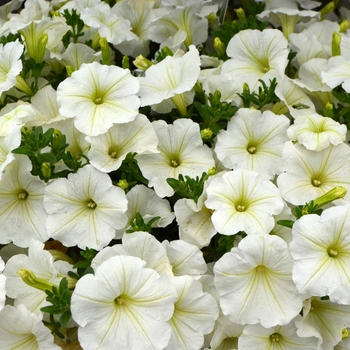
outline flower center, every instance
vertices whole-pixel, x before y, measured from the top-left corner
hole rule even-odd
[[[266,269],[264,265],[258,265],[256,268],[257,272],[261,273],[266,271],[264,270]]]
[[[244,209],[246,209],[244,205],[237,205],[235,209],[239,212],[242,212],[246,210]]]
[[[101,104],[103,101],[102,102],[102,97],[98,97],[94,99],[94,103],[97,105]]]
[[[338,250],[335,248],[330,248],[329,250],[328,248],[328,252],[327,250],[329,256],[333,258],[335,258],[338,254]]]
[[[170,166],[176,168],[180,165],[180,161],[177,159],[171,159],[170,162]]]
[[[91,209],[95,209],[97,206],[97,205],[94,201],[90,199],[87,204],[87,207]]]
[[[274,333],[270,335],[270,341],[273,343],[279,342],[281,339],[281,337],[279,333]]]
[[[251,154],[257,153],[256,152],[256,147],[252,146],[251,145],[248,149],[247,147],[247,151]]]
[[[323,183],[321,181],[317,179],[313,179],[311,182],[311,183],[314,187],[318,187]]]
[[[25,200],[28,196],[29,195],[27,191],[23,189],[21,189],[18,194],[18,199],[23,200]]]
[[[238,338],[236,337],[228,337],[224,339],[222,343],[222,348],[229,349],[238,349]]]

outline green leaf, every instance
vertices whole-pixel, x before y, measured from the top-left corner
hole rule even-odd
[[[37,160],[41,163],[49,163],[53,164],[57,162],[57,160],[55,156],[50,153],[42,153],[37,155]]]

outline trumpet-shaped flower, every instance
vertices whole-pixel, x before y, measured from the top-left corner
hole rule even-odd
[[[158,149],[159,153],[149,154],[140,154],[135,157],[137,160],[142,173],[149,181],[149,187],[153,186],[158,196],[162,197],[174,195],[174,191],[166,181],[167,178],[177,178],[180,174],[194,178],[201,175],[201,174],[214,166],[214,161],[211,150],[203,143],[200,133],[198,124],[189,119],[176,119],[172,125],[168,125],[165,121],[159,120],[152,123],[159,140]]]
[[[347,128],[345,125],[341,125],[333,119],[316,114],[312,114],[308,115],[301,115],[296,118],[293,125],[291,125],[287,131],[288,136],[291,141],[297,141],[305,146],[307,149],[315,151],[322,151],[332,144],[335,146],[344,142],[346,137]]]
[[[0,256],[0,312],[2,308],[3,309],[5,303],[6,297],[6,286],[5,288],[6,282],[6,276],[2,273],[4,269],[5,265],[3,260],[2,260]]]
[[[22,68],[22,62],[20,58],[23,52],[24,46],[18,40],[14,42],[10,42],[5,45],[0,44],[0,60],[1,64],[0,69],[0,94],[16,85],[16,76],[21,72]]]
[[[315,214],[303,216],[294,223],[292,232],[293,238],[290,248],[294,260],[293,275],[293,279],[300,293],[316,296],[321,296],[328,295],[331,301],[342,304],[350,305],[350,273],[348,267],[350,263],[350,239],[347,228],[350,227],[350,205],[337,206],[324,210],[320,217]]]
[[[215,149],[218,158],[227,168],[234,169],[240,168],[257,172],[269,179],[274,175],[279,173],[279,163],[281,160],[283,145],[288,139],[286,131],[289,126],[289,119],[282,115],[278,116],[269,111],[261,112],[257,110],[245,109],[240,109],[229,122],[227,126],[227,130],[223,130],[218,134]]]
[[[166,12],[163,16],[152,22],[152,24],[149,30],[149,38],[154,41],[161,44],[161,47],[167,46],[175,50],[179,48],[188,48],[191,44],[196,46],[206,41],[208,34],[208,22],[207,18],[201,18],[196,13],[200,8],[201,5],[197,3],[187,5],[187,2],[185,7],[179,7]]]
[[[158,64],[153,65],[146,70],[145,77],[139,77],[140,87],[138,94],[141,100],[141,106],[152,105],[158,104],[165,100],[169,100],[172,102],[172,106],[177,108],[181,114],[186,115],[186,102],[183,93],[189,92],[194,87],[200,72],[200,60],[199,53],[195,46],[191,45],[188,52],[181,56],[177,55],[173,56],[168,56]],[[171,108],[170,104],[170,109],[166,112],[170,112]]]
[[[141,54],[146,57],[149,53],[149,33],[151,21],[153,13],[153,8],[155,4],[153,1],[137,0],[123,0],[117,2],[112,9],[114,13],[128,20],[132,29],[132,32],[136,37],[131,40],[125,41],[117,45],[116,46],[123,55],[129,55],[133,57],[136,57]]]
[[[32,238],[44,242],[49,238],[46,229],[46,221],[47,215],[45,211],[43,202],[45,187],[44,183],[29,173],[32,167],[30,160],[24,155],[17,155],[14,161],[7,166],[6,171],[3,175],[0,184],[0,242],[3,244],[12,241],[17,245],[21,247],[28,247]]]
[[[128,202],[128,208],[125,214],[127,217],[127,223],[125,227],[121,229],[116,231],[116,238],[121,238],[126,230],[130,228],[130,222],[135,220],[137,212],[141,215],[145,223],[147,223],[154,218],[159,217],[159,219],[152,224],[152,227],[165,227],[171,223],[174,219],[174,215],[171,211],[170,205],[168,201],[159,197],[154,190],[150,189],[143,185],[135,185],[126,195]]]
[[[341,56],[335,56],[330,59],[328,63],[328,70],[322,73],[322,81],[328,85],[329,87],[334,88],[340,84],[346,92],[350,92],[350,61]]]
[[[213,330],[215,322],[218,316],[218,307],[214,298],[208,293],[202,291],[202,286],[200,282],[189,276],[171,277],[171,283],[175,286],[177,294],[177,298],[174,305],[174,312],[170,321],[172,333],[169,345],[165,348],[170,350],[174,349],[195,350],[200,349],[204,340],[204,335],[209,333]]]
[[[11,349],[26,350],[31,349],[60,350],[61,348],[54,343],[54,338],[50,331],[42,322],[42,315],[36,315],[27,310],[26,305],[18,305],[17,307],[6,305],[0,314],[0,349]]]
[[[89,274],[82,277],[77,283],[72,296],[71,307],[73,319],[79,324],[78,336],[81,346],[87,350],[103,349],[107,350],[117,348],[121,350],[134,349],[155,350],[164,348],[170,340],[171,330],[168,321],[173,313],[176,293],[167,276],[163,275],[160,277],[156,271],[145,267],[145,262],[138,258],[129,256],[114,256],[103,263],[95,270],[95,275]]]
[[[267,235],[248,236],[241,240],[237,248],[233,248],[216,262],[214,267],[215,279],[215,285],[220,294],[220,303],[223,313],[229,317],[232,322],[243,324],[254,324],[259,323],[266,328],[287,324],[299,313],[302,306],[302,300],[292,280],[292,270],[293,262],[286,243],[279,237]]]
[[[69,174],[67,179],[58,179],[47,186],[44,201],[45,208],[48,214],[47,225],[48,234],[62,243],[67,246],[72,246],[77,245],[83,249],[88,247],[100,250],[110,242],[114,237],[115,233],[115,229],[123,227],[126,222],[126,218],[124,214],[127,208],[127,202],[124,191],[120,188],[112,185],[110,177],[89,165],[87,165],[74,174]]]
[[[133,121],[123,124],[115,124],[104,134],[88,138],[91,144],[91,148],[88,154],[91,164],[103,172],[110,172],[118,169],[129,152],[133,153],[135,152],[139,153],[146,152],[154,153],[157,152],[157,146],[158,142],[156,134],[151,123],[145,115],[138,114]]]
[[[272,182],[263,179],[258,173],[241,169],[225,173],[223,175],[212,180],[207,189],[208,198],[205,203],[208,208],[213,209],[212,220],[214,226],[219,233],[226,235],[232,235],[244,230],[248,234],[268,233],[274,226],[275,222],[273,216],[279,214],[282,210],[284,205],[278,189]]]
[[[157,271],[160,275],[165,274],[169,276],[173,276],[172,270],[166,249],[155,237],[147,232],[138,231],[123,236],[122,240],[122,244],[113,245],[112,247],[106,247],[96,255],[91,264],[94,270],[109,258],[118,255],[125,255],[137,257],[141,259],[146,263],[146,267]]]
[[[262,31],[249,29],[241,31],[232,38],[228,44],[227,49],[227,55],[232,58],[224,63],[222,67],[222,73],[228,73],[232,76],[234,81],[241,87],[246,82],[249,86],[251,91],[255,91],[259,84],[258,80],[261,79],[267,83],[274,78],[277,78],[277,81],[283,77],[285,69],[288,63],[288,51],[287,47],[288,43],[281,31],[273,29],[266,29]]]
[[[247,325],[244,329],[238,341],[239,348],[244,349],[264,350],[268,349],[275,350],[273,349],[294,350],[314,350],[319,348],[319,340],[315,337],[301,337],[296,334],[297,329],[294,322],[300,322],[302,318],[299,314],[286,325],[282,326],[278,325],[274,327],[265,328],[258,324],[256,325]]]
[[[60,105],[60,113],[67,118],[74,118],[74,122],[77,129],[87,135],[94,136],[107,132],[110,127],[115,123],[125,123],[134,120],[138,113],[139,99],[135,95],[139,88],[139,84],[136,78],[131,75],[130,71],[116,66],[107,66],[94,62],[90,64],[83,64],[78,71],[73,72],[72,76],[60,83],[57,89],[57,99]]]
[[[294,144],[287,142],[284,148],[282,157],[283,161],[282,167],[283,173],[278,176],[277,183],[283,197],[286,201],[295,205],[304,205],[305,203],[315,199],[337,186],[342,186],[349,190],[350,188],[350,180],[348,175],[350,171],[350,147],[343,143],[337,146],[331,145],[322,151],[318,152],[307,150],[301,144]]]
[[[100,3],[100,5],[96,7],[90,8],[86,8],[81,11],[81,17],[84,22],[92,28],[96,28],[101,37],[105,37],[107,41],[115,45],[119,44],[125,41],[129,41],[138,38],[131,30],[130,22],[126,19],[123,18],[112,11],[108,4]]]
[[[43,250],[44,244],[35,240],[31,240],[28,251],[28,255],[24,254],[15,254],[7,261],[4,272],[7,279],[6,284],[6,292],[8,297],[14,299],[14,305],[17,306],[21,304],[24,304],[28,310],[38,315],[41,314],[40,308],[51,304],[46,299],[46,292],[24,282],[24,281],[18,273],[19,269],[25,269],[30,271],[39,279],[58,286],[63,276],[60,272],[58,267],[54,261],[52,256],[48,251]]]
[[[302,310],[303,318],[296,321],[297,335],[304,337],[316,337],[319,341],[319,345],[318,349],[327,350],[332,350],[337,348],[333,347],[342,340],[342,331],[350,326],[350,305],[341,305],[332,302],[326,298],[312,297],[304,301]]]

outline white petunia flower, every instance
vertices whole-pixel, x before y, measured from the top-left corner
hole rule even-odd
[[[215,285],[220,294],[220,303],[223,313],[229,317],[232,322],[243,324],[254,324],[259,323],[266,328],[287,324],[299,313],[302,306],[302,300],[292,280],[292,271],[293,261],[290,255],[287,244],[280,237],[265,235],[255,235],[243,238],[237,248],[233,248],[216,262],[214,267],[215,279]]]
[[[260,83],[257,79],[262,79],[265,83],[269,84],[269,80],[276,78],[277,82],[283,77],[285,69],[288,63],[288,51],[287,47],[288,43],[280,30],[272,29],[266,29],[262,31],[249,29],[241,31],[232,38],[228,44],[227,49],[227,55],[231,58],[224,63],[222,67],[222,73],[229,73],[237,84],[242,87],[244,83],[248,84],[251,91],[256,91]]]
[[[302,316],[298,315],[286,325],[265,328],[259,324],[255,325],[247,325],[244,329],[241,336],[239,337],[238,344],[240,349],[245,349],[264,350],[268,349],[299,350],[312,350],[319,349],[319,340],[315,337],[300,337],[296,334],[297,330],[294,322],[301,322]]]
[[[138,114],[133,121],[127,123],[114,125],[104,134],[88,138],[91,144],[91,148],[88,154],[91,164],[98,169],[104,172],[110,172],[118,169],[129,152],[135,152],[140,153],[145,152],[156,153],[158,141],[156,134],[151,123],[145,115]]]
[[[129,20],[123,18],[119,15],[112,11],[109,5],[102,2],[99,6],[91,8],[86,8],[81,11],[81,18],[84,22],[86,24],[92,28],[96,28],[100,36],[106,38],[108,42],[117,45],[123,42],[137,39],[137,37],[132,31]]]
[[[193,178],[200,176],[214,166],[214,161],[211,150],[207,146],[203,144],[198,124],[189,119],[176,119],[172,125],[168,125],[164,120],[153,121],[153,125],[159,141],[158,148],[159,153],[151,154],[140,154],[135,157],[137,160],[143,176],[149,180],[148,186],[153,187],[158,196],[163,197],[167,196],[169,197],[173,195],[174,191],[166,181],[167,178],[173,178],[177,179],[180,174]]]
[[[107,132],[110,127],[115,123],[125,123],[134,120],[138,112],[139,105],[139,100],[136,94],[139,88],[139,84],[136,78],[132,76],[129,70],[114,66],[107,66],[94,62],[90,64],[82,64],[79,70],[74,72],[71,76],[60,83],[57,89],[57,99],[60,105],[60,113],[67,118],[75,118],[74,122],[77,129],[87,135],[94,136]]]
[[[322,78],[322,82],[327,84],[332,89],[341,84],[341,85],[346,92],[350,92],[350,61],[341,56],[335,56],[330,58],[328,62],[328,67],[327,71],[321,73]]]
[[[221,130],[218,135],[215,146],[215,152],[218,158],[227,168],[234,169],[243,169],[257,172],[268,179],[279,173],[279,164],[281,160],[283,145],[288,139],[286,131],[290,124],[288,118],[283,115],[276,115],[269,111],[261,112],[257,110],[242,108],[232,117],[227,126],[227,130]]]
[[[165,274],[169,276],[173,276],[172,267],[168,258],[166,248],[152,235],[147,232],[139,231],[123,235],[122,244],[117,244],[110,247],[106,247],[96,255],[91,264],[94,270],[100,266],[105,261],[109,258],[114,256],[125,255],[137,257],[141,259],[146,263],[146,267],[157,271],[160,275]]]
[[[258,173],[241,169],[225,173],[220,177],[213,179],[207,189],[208,198],[205,203],[206,207],[213,209],[212,220],[214,226],[219,233],[226,235],[232,235],[244,230],[248,234],[268,233],[274,226],[275,222],[273,216],[278,214],[282,211],[284,204],[277,187],[271,182],[262,178]]]
[[[28,251],[28,255],[18,253],[14,255],[7,261],[4,272],[7,279],[6,284],[6,290],[7,296],[15,300],[13,305],[17,306],[21,304],[24,304],[28,310],[36,314],[41,314],[40,308],[51,304],[46,300],[47,294],[42,290],[34,287],[25,283],[18,272],[21,269],[32,271],[37,278],[58,286],[61,280],[64,276],[60,272],[54,261],[52,256],[48,251],[44,250],[44,244],[36,240],[31,240]]]
[[[0,313],[0,349],[35,350],[60,350],[61,348],[54,343],[54,338],[50,331],[42,322],[42,315],[36,315],[27,310],[26,306],[21,304],[16,307],[8,305],[7,304]]]
[[[175,276],[182,276],[187,275],[196,277],[205,273],[207,269],[206,263],[204,259],[202,251],[196,246],[181,240],[174,240],[170,242],[165,239],[162,243],[166,249],[170,264],[172,265],[172,271]]]
[[[182,115],[187,115],[186,106],[193,102],[186,100],[183,94],[189,92],[195,85],[200,73],[200,60],[199,53],[195,46],[191,45],[188,52],[183,55],[168,56],[158,64],[153,65],[146,70],[145,77],[139,77],[140,87],[138,94],[141,100],[141,106],[155,105],[165,101],[171,102],[169,110],[163,112],[170,112],[172,108],[176,107]]]
[[[32,167],[29,157],[22,155],[16,155],[15,160],[6,167],[6,172],[4,173],[0,182],[0,241],[2,244],[12,242],[21,247],[28,247],[32,238],[44,242],[49,238],[46,228],[46,219],[47,215],[45,211],[43,201],[44,197],[45,185],[39,178],[29,174]]]
[[[126,256],[116,256],[107,260],[96,269],[95,275],[89,274],[82,277],[77,283],[72,296],[71,309],[73,318],[79,325],[78,336],[81,346],[87,350],[104,349],[108,350],[116,348],[120,350],[137,349],[151,350],[163,349],[169,342],[171,331],[168,321],[173,314],[176,291],[165,274],[160,277],[156,271],[144,267],[146,263],[136,257]]]
[[[138,212],[141,215],[145,223],[147,223],[152,219],[156,217],[161,217],[151,225],[154,227],[165,227],[169,225],[174,219],[174,215],[171,211],[170,205],[168,201],[159,197],[154,190],[150,189],[143,185],[135,185],[126,195],[128,203],[128,208],[125,214],[127,218],[127,223],[124,228],[116,230],[116,238],[121,238],[126,230],[130,228],[130,221],[134,221]]]
[[[277,183],[282,195],[283,199],[292,204],[297,205],[303,205],[311,200],[313,200],[337,186],[342,186],[350,191],[350,180],[348,175],[350,171],[350,147],[344,143],[337,146],[331,145],[322,151],[318,152],[307,150],[301,144],[292,144],[292,142],[286,142],[282,155],[283,161],[282,169],[284,172],[277,178]]]
[[[324,350],[333,350],[335,345],[339,343],[342,339],[342,332],[345,328],[350,327],[350,305],[340,305],[332,302],[326,298],[312,297],[304,301],[302,310],[303,318],[300,320],[296,321],[297,333],[300,337],[314,337],[318,338],[320,346],[317,348]]]
[[[126,222],[126,217],[124,214],[127,208],[127,202],[124,191],[120,188],[112,185],[110,177],[89,165],[87,165],[74,174],[69,174],[67,179],[61,178],[56,180],[47,186],[44,201],[45,208],[48,214],[47,225],[48,234],[53,238],[58,240],[66,246],[72,246],[77,245],[83,249],[88,247],[100,250],[110,242],[114,237],[115,233],[115,229],[123,227]]]
[[[2,273],[4,269],[5,265],[5,264],[1,257],[0,258],[0,312],[3,308],[5,303],[6,297],[6,276]]]
[[[315,114],[304,114],[306,115],[301,115],[296,118],[293,125],[291,125],[287,131],[287,134],[291,141],[297,141],[305,146],[307,149],[315,151],[321,151],[330,146],[330,144],[337,146],[345,141],[347,129],[346,125],[342,125],[330,118]]]
[[[179,276],[177,277],[172,277],[171,281],[177,292],[177,298],[174,305],[174,312],[169,322],[172,328],[172,332],[169,344],[165,349],[172,350],[172,349],[197,350],[201,348],[204,340],[204,335],[209,333],[213,330],[215,322],[218,316],[218,307],[214,298],[208,293],[202,291],[202,286],[200,282],[189,276]]]
[[[294,223],[292,231],[293,236],[293,240],[289,247],[294,260],[293,275],[293,279],[300,293],[316,296],[320,296],[328,295],[331,301],[340,304],[350,304],[350,272],[348,268],[350,261],[350,238],[348,232],[348,227],[350,227],[350,204],[344,206],[337,206],[329,208],[323,211],[320,217],[315,214],[303,216]]]

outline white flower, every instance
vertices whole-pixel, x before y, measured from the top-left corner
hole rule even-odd
[[[159,153],[151,154],[140,154],[135,157],[137,160],[142,173],[149,181],[148,187],[153,187],[158,196],[162,197],[174,195],[174,191],[166,181],[167,178],[173,178],[177,179],[180,174],[193,178],[200,176],[214,166],[214,161],[211,150],[203,143],[200,133],[198,124],[189,119],[176,119],[172,125],[168,125],[164,120],[153,121],[153,125],[159,141],[158,148]]]
[[[172,267],[168,258],[166,248],[152,235],[147,232],[138,231],[123,236],[122,240],[122,244],[113,245],[112,247],[106,247],[96,255],[91,264],[94,270],[110,257],[121,255],[125,255],[137,257],[143,260],[146,264],[146,268],[151,268],[156,271],[161,275],[164,273],[169,276],[173,276]]]
[[[27,308],[23,305],[18,305],[17,307],[6,305],[0,314],[0,349],[11,349],[26,350],[30,349],[47,350],[57,350],[61,349],[58,345],[54,344],[54,339],[50,331],[42,322],[42,317],[34,314],[27,310]]]
[[[276,115],[269,111],[261,112],[257,110],[242,108],[232,117],[227,126],[227,130],[221,130],[218,135],[215,146],[215,152],[218,158],[227,168],[234,169],[240,168],[257,172],[268,179],[279,173],[279,163],[281,158],[284,142],[288,140],[286,131],[290,124],[288,118],[282,115]]]
[[[24,269],[32,271],[36,277],[58,286],[63,276],[60,272],[54,261],[52,256],[48,251],[44,250],[44,244],[35,240],[31,240],[28,251],[28,255],[24,254],[15,254],[8,260],[5,267],[4,274],[7,278],[6,285],[6,292],[8,297],[15,299],[14,304],[16,306],[24,304],[28,310],[36,314],[41,314],[40,308],[51,304],[46,300],[47,294],[42,290],[26,284],[18,273],[19,269]]]
[[[169,321],[172,329],[172,333],[169,345],[165,348],[171,350],[173,349],[196,350],[201,348],[204,338],[204,334],[208,334],[213,330],[215,322],[218,316],[218,307],[214,298],[209,293],[203,292],[201,283],[189,276],[181,276],[171,278],[171,282],[176,287],[177,297],[175,301],[173,317]]]
[[[6,297],[6,276],[2,273],[4,269],[5,265],[3,260],[2,260],[0,256],[0,312],[2,308],[3,309],[5,303]]]
[[[315,297],[304,300],[302,311],[303,317],[300,321],[296,321],[297,333],[300,337],[309,337],[313,336],[318,338],[320,346],[317,348],[324,350],[333,350],[335,345],[342,340],[342,332],[345,328],[350,327],[350,305],[339,305],[323,298]]]
[[[305,146],[307,149],[315,151],[321,151],[328,147],[331,144],[337,146],[345,141],[347,129],[346,125],[342,125],[330,118],[315,114],[304,114],[306,115],[301,115],[296,118],[293,125],[291,125],[287,131],[288,136],[291,141],[297,141]]]
[[[300,144],[294,144],[287,142],[284,148],[282,157],[283,161],[282,169],[284,173],[280,174],[277,180],[277,183],[283,198],[288,202],[295,205],[303,205],[311,200],[313,200],[337,186],[342,186],[350,191],[350,180],[348,175],[350,171],[350,147],[343,143],[337,146],[331,145],[322,151],[318,152],[307,150]]]
[[[294,322],[301,322],[302,316],[298,315],[286,325],[265,328],[258,324],[256,325],[247,325],[244,329],[241,336],[239,338],[238,344],[240,349],[248,349],[261,350],[272,349],[295,350],[295,349],[302,350],[312,350],[319,349],[319,340],[315,337],[300,337],[296,334],[297,330]]]
[[[324,210],[320,216],[315,214],[303,216],[294,223],[292,231],[293,236],[293,240],[290,245],[290,250],[294,260],[293,275],[293,279],[300,293],[316,296],[323,296],[328,295],[331,301],[340,304],[350,304],[350,272],[348,268],[350,261],[350,239],[347,228],[350,224],[350,204],[344,206],[337,206]]]
[[[225,173],[220,177],[213,179],[207,189],[208,198],[205,203],[206,207],[214,210],[212,217],[212,222],[219,233],[226,235],[232,235],[244,230],[248,234],[268,233],[274,226],[275,222],[273,216],[279,214],[282,210],[284,205],[278,189],[273,183],[267,180],[263,180],[258,173],[241,169]]]
[[[126,222],[125,212],[127,207],[127,201],[124,192],[121,188],[112,185],[110,177],[89,165],[78,170],[77,174],[69,174],[67,179],[61,178],[56,180],[47,186],[44,201],[45,208],[48,214],[47,225],[48,234],[62,243],[67,246],[72,246],[77,245],[83,249],[88,247],[100,250],[110,242],[114,237],[115,229],[123,227]]]
[[[173,106],[177,108],[184,116],[186,113],[186,102],[183,93],[188,92],[194,87],[200,72],[200,62],[199,53],[195,46],[191,45],[188,52],[181,56],[177,55],[173,56],[168,56],[158,64],[153,65],[146,70],[145,77],[139,77],[140,87],[138,94],[141,100],[141,106],[152,105],[158,104],[165,100],[171,100]],[[172,107],[168,111],[169,113]]]
[[[156,134],[151,123],[145,115],[138,114],[134,120],[130,122],[122,124],[115,124],[104,134],[88,138],[91,144],[91,148],[88,154],[91,164],[103,172],[110,172],[118,169],[129,152],[135,153],[133,152],[141,153],[147,151],[153,153],[157,152],[157,146],[158,142]]]
[[[166,249],[170,264],[172,265],[172,271],[175,276],[182,276],[186,275],[193,276],[198,276],[203,274],[207,271],[207,266],[201,251],[197,246],[193,245],[181,240],[174,240],[170,242],[165,239],[162,243]]]
[[[139,88],[139,84],[136,78],[132,76],[129,70],[114,66],[107,66],[94,62],[89,64],[82,64],[79,70],[74,72],[71,76],[60,83],[57,89],[57,99],[61,106],[59,111],[64,116],[68,118],[75,118],[74,122],[77,129],[87,135],[94,136],[104,133],[115,123],[125,123],[134,120],[138,112],[139,100],[136,94]]]
[[[280,237],[265,235],[248,236],[241,240],[237,248],[233,248],[216,262],[214,267],[215,279],[215,285],[220,294],[220,303],[223,313],[229,317],[232,322],[243,324],[254,324],[259,323],[266,328],[286,324],[301,311],[302,301],[292,280],[292,268],[293,262],[286,243]]]
[[[129,256],[116,256],[107,260],[96,269],[95,275],[89,274],[82,277],[77,283],[72,296],[71,309],[73,318],[80,326],[78,333],[79,341],[82,347],[87,350],[104,349],[108,350],[116,348],[120,350],[137,349],[151,350],[162,349],[169,343],[171,328],[167,321],[172,317],[176,295],[174,288],[165,275],[159,276],[154,270],[144,267],[145,263],[138,258]]]
[[[328,63],[328,67],[327,71],[321,73],[322,81],[332,88],[332,89],[341,84],[341,85],[346,92],[350,92],[350,61],[341,56],[335,56],[330,59]]]
[[[45,242],[49,238],[46,228],[46,219],[47,215],[45,211],[43,202],[45,187],[44,183],[37,177],[30,174],[32,166],[28,157],[23,155],[16,155],[15,160],[8,165],[4,174],[0,182],[0,242],[4,244],[12,241],[17,245],[21,247],[28,247],[32,238]]]
[[[134,221],[138,212],[141,215],[145,223],[147,223],[152,219],[156,217],[160,218],[152,224],[152,227],[165,227],[169,225],[174,219],[174,215],[171,211],[170,205],[168,201],[159,197],[154,190],[150,189],[143,185],[135,185],[126,195],[128,202],[128,208],[125,214],[127,218],[127,223],[124,228],[116,230],[116,238],[121,238],[126,230],[130,228],[130,221]]]
[[[0,69],[0,94],[8,90],[16,85],[16,76],[21,72],[22,68],[22,62],[20,58],[23,52],[24,46],[17,40],[14,42],[9,42],[4,47],[1,43],[0,48],[0,60],[1,64]]]
[[[287,41],[280,30],[272,29],[266,29],[262,31],[249,29],[241,31],[232,38],[228,44],[227,49],[227,53],[231,58],[224,63],[222,67],[222,73],[229,73],[233,79],[239,86],[243,86],[244,82],[248,84],[251,91],[255,91],[259,84],[258,79],[261,79],[268,84],[274,77],[278,81],[283,75],[288,62],[287,55],[288,57]]]

